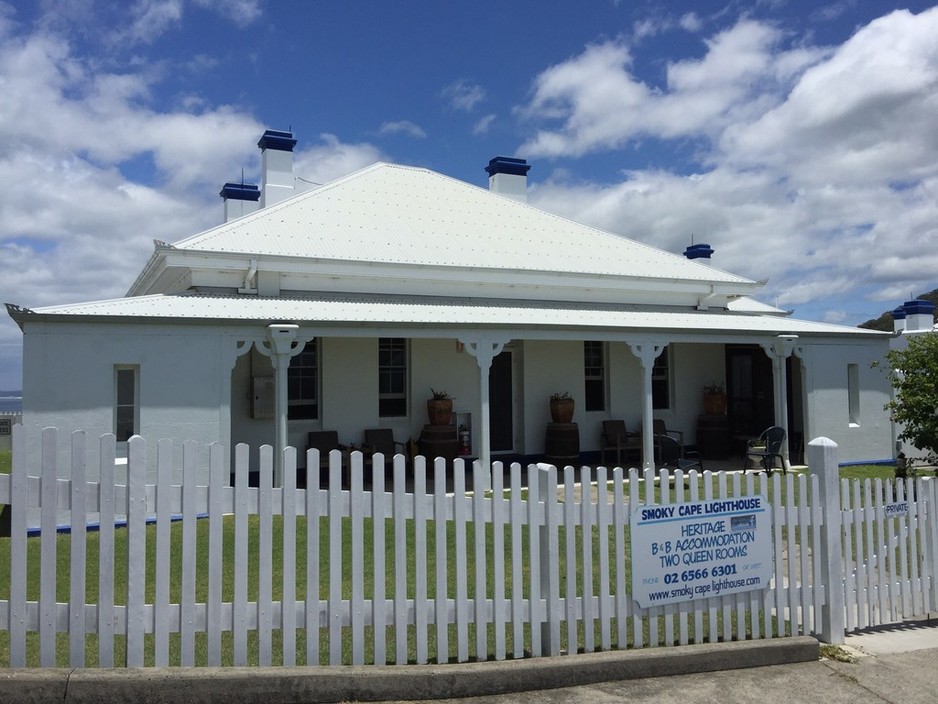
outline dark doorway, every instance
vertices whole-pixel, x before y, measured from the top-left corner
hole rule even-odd
[[[732,436],[758,436],[767,428],[775,424],[774,413],[774,399],[772,362],[761,347],[744,345],[726,345],[726,371],[728,404],[727,413]]]
[[[512,355],[511,351],[503,351],[493,359],[489,376],[490,416],[490,439],[492,452],[514,452],[513,417],[513,396]]]

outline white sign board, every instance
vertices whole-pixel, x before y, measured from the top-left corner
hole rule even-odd
[[[632,596],[642,608],[768,588],[773,570],[771,507],[763,496],[749,496],[676,504],[637,505],[631,516]]]
[[[908,502],[902,501],[904,502],[899,502],[889,503],[884,505],[884,513],[886,518],[891,518],[908,515]]]

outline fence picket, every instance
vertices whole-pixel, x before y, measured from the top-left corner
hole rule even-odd
[[[473,463],[473,490],[472,505],[475,583],[473,604],[474,608],[475,642],[475,653],[477,660],[484,661],[487,657],[487,601],[486,560],[487,556],[485,523],[485,493],[486,481],[482,474],[482,464],[476,459]]]
[[[583,646],[585,652],[593,652],[595,647],[594,620],[596,616],[594,608],[593,593],[593,555],[592,551],[593,511],[593,502],[591,482],[591,469],[587,466],[582,466],[580,472],[581,497],[580,504],[581,513],[580,517],[581,533],[580,549],[581,553],[581,575]]]
[[[395,661],[399,665],[406,664],[408,656],[407,649],[407,628],[408,624],[407,601],[407,517],[408,513],[406,504],[408,500],[405,490],[405,476],[403,466],[394,468],[393,499],[393,519],[395,564],[394,609]]]
[[[249,472],[249,447],[242,443],[235,446],[234,529],[233,594],[232,612],[233,616],[233,665],[242,667],[248,664],[247,647],[248,617],[247,597],[248,591],[248,573],[249,555],[248,532],[249,498],[248,482]]]
[[[448,585],[447,581],[448,567],[447,550],[442,548],[448,544],[447,534],[446,459],[439,457],[434,460],[434,507],[436,558],[435,607],[435,616],[437,647],[437,663],[449,662],[448,622]],[[417,462],[425,467],[426,458],[418,457]]]
[[[209,528],[207,612],[207,665],[212,666],[221,666],[222,662],[221,636],[222,630],[230,630],[230,624],[222,624],[222,578],[224,566],[222,523],[225,508],[223,500],[224,462],[224,447],[219,443],[213,443],[209,449],[209,467],[208,516]],[[295,479],[295,472],[290,472],[291,476]]]
[[[536,465],[530,464],[528,468],[528,501],[527,505],[528,513],[528,555],[530,570],[528,612],[528,628],[530,633],[531,647],[531,652],[538,655],[542,653],[542,631],[541,626],[543,622],[541,584],[540,578],[541,560],[540,540],[541,536],[540,525],[541,518],[538,514],[538,507],[541,502],[540,491],[540,483],[537,478]],[[589,486],[588,481],[585,486]],[[584,593],[584,602],[586,597]]]
[[[258,511],[258,576],[257,599],[257,628],[258,652],[257,661],[260,666],[269,666],[272,661],[272,640],[273,618],[272,590],[273,574],[272,562],[273,546],[273,449],[269,444],[260,447],[259,464]]]
[[[24,427],[20,424],[12,426],[13,451],[11,473],[11,503],[9,509],[11,513],[10,562],[8,573],[10,582],[9,599],[9,615],[10,663],[11,667],[24,667],[26,663],[27,601],[27,509],[29,502],[28,472],[25,448],[26,444]]]
[[[617,620],[617,647],[623,649],[627,647],[627,622],[630,605],[630,600],[626,589],[625,570],[625,528],[628,522],[628,508],[631,504],[625,500],[624,495],[623,468],[617,466],[613,471],[613,488],[615,499],[613,503],[614,545],[615,591],[615,616]],[[575,652],[572,648],[567,652]]]
[[[571,466],[565,466],[564,471],[564,508],[563,506],[565,537],[565,617],[568,625],[567,630],[567,652],[576,652],[578,648],[578,616],[577,601],[576,528],[577,524],[576,515],[577,506],[575,480],[575,469]]]
[[[40,487],[41,495],[41,527],[40,548],[41,554],[39,604],[40,666],[53,668],[56,664],[56,631],[55,622],[57,577],[56,573],[57,521],[57,432],[55,428],[44,428],[41,437],[41,454],[42,470]]]
[[[166,439],[160,439],[157,445],[157,483],[155,489],[155,503],[156,511],[154,593],[154,666],[166,668],[169,664],[170,600],[171,570],[171,548],[172,482],[172,442]],[[179,631],[178,620],[173,630]]]
[[[196,576],[198,571],[197,536],[196,516],[198,511],[196,492],[197,488],[198,459],[199,445],[193,441],[186,441],[183,446],[182,507],[181,581],[180,665],[188,667],[195,665],[195,630]]]
[[[297,458],[295,448],[288,447],[283,450],[282,458],[283,476],[282,507],[282,587],[281,610],[282,646],[282,661],[285,666],[293,666],[297,664],[296,649],[296,631],[297,627],[296,616],[296,543],[297,521]]]
[[[306,665],[320,665],[320,644],[321,612],[320,589],[320,520],[321,516],[320,503],[320,470],[319,451],[311,448],[306,455],[306,505],[307,531],[306,535],[307,567],[305,606],[306,648]],[[383,561],[383,551],[381,555]]]
[[[414,548],[415,571],[414,582],[415,625],[416,635],[416,663],[425,665],[428,661],[428,602],[427,569],[427,509],[428,497],[427,493],[425,465],[419,467],[414,466],[414,527],[415,531]],[[395,472],[406,474],[406,463],[404,455],[394,455]]]
[[[504,464],[499,461],[493,464],[492,481],[493,569],[493,624],[495,635],[495,660],[502,660],[506,659],[506,632],[505,589],[505,526],[506,522],[504,488]]]
[[[372,608],[372,614],[374,637],[374,664],[384,666],[387,662],[387,596],[385,566],[386,545],[385,528],[387,497],[385,490],[385,469],[384,460],[377,455],[373,458],[372,495],[374,578]]]
[[[611,521],[608,516],[609,504],[609,498],[607,480],[607,471],[605,467],[598,467],[596,471],[597,487],[597,525],[599,537],[599,602],[600,640],[602,649],[607,651],[611,649],[611,621],[612,617],[611,608],[610,582],[609,527]]]
[[[511,603],[513,647],[513,657],[518,658],[523,657],[524,648],[523,613],[524,602],[523,597],[522,527],[521,478],[521,464],[516,462],[511,464],[510,493],[510,519],[512,527],[511,536],[511,582],[512,586]]]
[[[361,665],[365,663],[364,646],[365,615],[364,592],[364,506],[363,477],[363,463],[362,452],[353,452],[351,458],[350,481],[350,518],[351,548],[350,565],[351,577],[350,612],[351,654],[351,665]],[[383,472],[384,456],[380,453],[376,453],[372,462],[377,462]]]
[[[69,639],[69,667],[84,667],[85,632],[86,572],[86,547],[87,543],[85,494],[86,470],[86,449],[84,432],[77,431],[72,434],[71,459],[71,493],[70,524],[72,528],[70,540]]]
[[[114,667],[114,635],[116,624],[114,597],[115,551],[114,545],[115,523],[115,476],[116,438],[112,433],[101,437],[100,442],[99,526],[98,603],[98,663],[100,667]]]
[[[143,437],[133,435],[128,442],[127,487],[127,585],[125,614],[126,646],[126,662],[128,667],[140,667],[144,665],[146,598],[146,530],[147,500],[146,483],[147,443]],[[191,597],[195,601],[194,590]]]
[[[461,471],[462,467],[454,467],[453,475],[455,548],[455,606],[457,662],[466,662],[469,656],[468,647],[467,583],[466,540],[466,517],[465,472]],[[462,460],[456,460],[461,464]]]

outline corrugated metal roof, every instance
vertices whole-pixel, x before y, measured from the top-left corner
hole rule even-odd
[[[376,325],[529,327],[568,331],[580,328],[593,328],[628,331],[699,333],[731,332],[776,334],[781,333],[827,335],[884,335],[876,331],[767,315],[631,306],[600,305],[531,301],[506,301],[405,297],[332,296],[328,295],[281,298],[233,295],[184,294],[180,295],[154,295],[40,308],[12,315],[28,321],[31,316],[134,319],[138,322],[195,320],[280,322]]]
[[[174,244],[177,249],[362,262],[462,267],[673,279],[689,281],[752,284],[750,280],[620,236],[589,227],[427,169],[379,163],[326,185]]]

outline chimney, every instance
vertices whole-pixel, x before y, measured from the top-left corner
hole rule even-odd
[[[708,261],[700,263],[708,263],[714,251],[709,244],[702,243],[700,244],[694,244],[690,245],[685,249],[684,254],[685,257],[690,260],[699,259],[704,259]]]
[[[294,196],[293,149],[297,142],[290,131],[266,130],[258,143],[258,147],[262,150],[262,161],[261,168],[262,174],[260,207],[264,208]]]
[[[920,331],[931,331],[934,325],[934,312],[935,306],[931,302],[920,299],[904,302],[903,307],[905,314],[905,332]]]
[[[906,313],[904,308],[901,306],[893,310],[892,314],[894,321],[894,332],[903,332],[906,328]]]
[[[527,173],[531,168],[524,159],[497,156],[489,161],[488,166],[484,168],[489,175],[489,190],[523,202],[527,202]]]
[[[224,184],[219,194],[224,200],[224,222],[227,223],[253,212],[259,210],[260,191],[256,185],[229,182]]]

